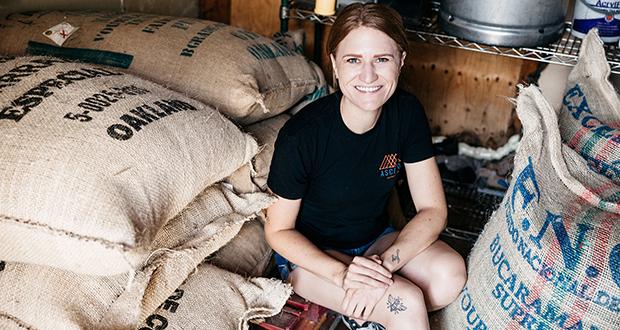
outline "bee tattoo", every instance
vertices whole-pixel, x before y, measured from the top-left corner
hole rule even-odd
[[[407,308],[402,302],[400,297],[395,297],[390,294],[388,298],[387,307],[388,305],[389,310],[395,314],[399,314],[398,313],[406,310]]]

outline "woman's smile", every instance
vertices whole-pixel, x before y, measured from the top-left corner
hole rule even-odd
[[[383,87],[381,86],[355,86],[355,89],[362,93],[374,93],[378,91]]]

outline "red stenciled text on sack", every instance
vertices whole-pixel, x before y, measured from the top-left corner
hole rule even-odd
[[[199,109],[188,103],[183,101],[172,99],[167,100],[161,100],[153,102],[154,107],[144,104],[135,108],[130,110],[128,114],[124,114],[119,118],[123,123],[119,123],[109,126],[107,130],[108,135],[113,138],[122,141],[130,139],[143,128],[149,124],[160,119],[176,113],[188,110],[192,111],[196,111]]]

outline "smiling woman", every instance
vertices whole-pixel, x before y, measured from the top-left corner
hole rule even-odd
[[[441,308],[455,299],[465,283],[465,265],[459,254],[437,239],[446,224],[447,209],[438,170],[433,155],[430,131],[424,111],[416,97],[397,88],[400,71],[406,55],[407,41],[400,16],[392,8],[381,5],[356,3],[345,8],[339,15],[332,28],[327,47],[339,87],[338,92],[311,103],[289,120],[279,132],[267,184],[279,198],[268,210],[268,219],[265,225],[266,239],[277,253],[276,259],[282,278],[291,282],[296,293],[309,300],[346,315],[344,324],[355,329],[429,329],[427,311]],[[388,195],[395,183],[405,173],[418,214],[400,231],[391,227],[384,213]]]
[[[357,122],[358,110],[361,120],[365,120],[362,116],[374,117],[374,121],[368,121],[374,125],[380,113],[382,105],[393,95],[398,83],[398,78],[406,53],[400,49],[393,39],[383,32],[372,28],[362,26],[353,30],[341,41],[335,52],[330,54],[334,72],[339,83],[340,89],[344,96],[341,105],[342,116],[345,122],[353,128],[358,128],[362,130],[355,133],[362,133],[371,127],[360,127],[362,123]]]
[[[344,16],[348,12],[342,12],[339,16],[339,24],[334,24],[330,33],[327,43],[327,51],[331,60],[334,74],[344,98],[342,104],[344,113],[342,117],[349,117],[353,110],[349,107],[355,107],[359,109],[374,112],[377,118],[381,107],[392,95],[397,87],[399,74],[404,62],[408,45],[407,37],[402,27],[402,21],[400,15],[388,7],[376,6],[364,6],[354,5],[347,8],[350,15]]]

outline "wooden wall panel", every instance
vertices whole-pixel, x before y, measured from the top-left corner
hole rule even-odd
[[[279,20],[280,0],[230,0],[231,4],[231,11],[230,24],[234,26],[238,26],[265,36],[271,37],[276,32],[280,30]]]
[[[200,4],[198,0],[126,0],[120,1],[123,5],[126,12],[139,12],[166,15],[197,18],[200,14],[199,6]],[[93,3],[95,1],[88,1],[89,3]]]
[[[230,24],[231,8],[231,0],[201,0],[201,17],[208,20]]]
[[[507,98],[516,96],[517,91],[516,86],[523,78],[524,74],[535,70],[536,62],[479,53],[452,48],[435,46],[419,43],[412,43],[401,78],[400,86],[418,96],[425,108],[433,133],[441,135],[452,135],[467,132],[474,133],[484,146],[496,147],[505,143],[515,129],[514,116],[514,106]]]

